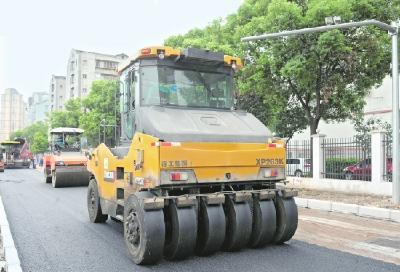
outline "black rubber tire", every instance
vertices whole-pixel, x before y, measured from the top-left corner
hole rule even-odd
[[[57,178],[56,171],[52,171],[52,177],[51,181],[53,188],[59,188],[61,187],[60,182],[57,182]]]
[[[93,223],[103,223],[108,219],[108,215],[107,214],[103,214],[102,212],[98,190],[97,182],[93,179],[92,179],[89,184],[87,194],[87,205],[89,216],[90,221]]]
[[[281,244],[291,239],[295,233],[297,229],[298,221],[298,213],[297,206],[293,198],[289,198],[285,199],[278,196],[274,200],[275,204],[277,217],[277,228],[274,239],[274,243]]]
[[[345,175],[345,180],[350,180],[354,179],[354,177],[353,173],[349,172],[346,172]]]
[[[236,251],[241,249],[246,246],[249,242],[252,231],[252,221],[251,208],[249,202],[238,203],[234,203],[232,199],[228,196],[226,196],[224,207],[225,216],[226,220],[226,233],[225,240],[223,244],[223,249],[227,251]]]
[[[178,208],[174,201],[170,201],[168,206],[164,207],[164,218],[166,230],[164,252],[164,257],[169,260],[176,260],[183,259],[193,254],[195,249],[197,237],[197,215],[194,206]]]
[[[132,195],[126,200],[124,210],[124,240],[131,258],[137,264],[143,265],[146,264],[153,264],[157,262],[162,258],[163,254],[165,234],[164,215],[162,209],[156,210],[144,210],[142,205],[141,194],[137,193]],[[133,234],[136,228],[136,236]],[[132,241],[133,238],[136,241]]]
[[[196,247],[196,254],[202,256],[207,256],[212,254],[220,250],[225,239],[226,223],[223,208],[221,204],[217,205],[207,205],[203,199],[200,199],[199,203],[198,222],[198,229]]]
[[[120,221],[118,218],[111,216],[110,215],[110,219],[115,222],[120,223],[121,223],[121,219]]]
[[[272,200],[265,200],[259,201],[259,199],[255,197],[253,200],[253,210],[252,208],[253,215],[252,234],[250,240],[249,246],[255,248],[264,246],[272,242],[275,236],[276,230],[276,211],[274,203]]]
[[[52,181],[52,176],[49,177],[47,174],[47,171],[45,166],[44,168],[44,172],[45,182],[47,183],[51,183]]]

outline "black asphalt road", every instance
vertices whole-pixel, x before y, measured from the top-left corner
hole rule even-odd
[[[38,171],[30,169],[25,170],[8,170],[4,173],[0,173],[0,191],[21,262],[24,271],[147,271],[243,271],[286,271],[290,272],[301,271],[380,271],[400,271],[400,266],[317,246],[294,240],[284,246],[273,246],[257,250],[246,249],[239,252],[231,253],[221,252],[210,257],[195,257],[179,262],[171,262],[163,261],[157,265],[148,267],[138,266],[131,262],[125,248],[121,224],[109,220],[106,224],[93,224],[89,222],[86,207],[86,187],[54,189],[50,185],[43,182],[42,174]]]

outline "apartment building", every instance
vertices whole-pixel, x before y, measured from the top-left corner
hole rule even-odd
[[[62,110],[64,109],[64,105],[66,97],[66,77],[64,76],[60,76],[52,75],[50,82],[49,93],[49,111]]]
[[[68,62],[67,70],[65,99],[67,100],[73,98],[84,98],[89,92],[93,81],[100,79],[117,79],[118,75],[116,69],[119,63],[128,57],[127,55],[123,54],[114,55],[92,52],[88,52],[80,50],[72,49]]]
[[[23,129],[25,125],[26,104],[23,100],[23,96],[17,90],[12,88],[8,88],[3,91],[0,95],[0,141],[7,140],[12,132]]]
[[[49,93],[45,92],[34,92],[31,97],[28,98],[28,103],[26,119],[26,125],[28,126],[38,121],[44,121],[47,117],[46,115],[49,110]]]

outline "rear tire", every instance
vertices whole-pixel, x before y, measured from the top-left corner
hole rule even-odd
[[[277,219],[277,228],[274,239],[274,243],[281,244],[291,239],[295,233],[297,229],[298,221],[298,212],[296,204],[293,198],[287,198],[287,199],[277,196],[275,199],[275,203]]]
[[[274,204],[272,200],[264,200],[260,201],[257,197],[253,197],[253,225],[252,234],[249,245],[254,248],[262,247],[273,241],[276,231],[276,210]]]
[[[199,202],[198,223],[198,228],[196,250],[196,254],[203,256],[207,256],[212,254],[216,252],[221,248],[225,238],[226,223],[223,208],[221,204],[213,205],[208,205],[204,199],[200,198]]]
[[[52,181],[52,176],[49,177],[47,173],[47,170],[45,166],[44,169],[44,174],[45,182],[47,183],[51,183]]]
[[[97,182],[93,179],[92,179],[89,184],[88,188],[87,197],[87,204],[89,216],[90,221],[93,223],[103,223],[108,219],[108,215],[102,213],[102,212],[98,190]]]
[[[345,175],[345,179],[348,180],[352,180],[353,178],[353,174],[350,172],[346,172]]]
[[[302,171],[300,170],[296,170],[294,174],[296,177],[302,177]]]
[[[157,262],[162,258],[163,254],[165,235],[164,215],[162,210],[144,210],[140,199],[142,194],[138,193],[130,196],[125,203],[124,216],[124,239],[130,255],[133,261],[137,264],[153,264]]]
[[[248,245],[251,236],[252,228],[252,217],[250,205],[248,202],[239,203],[235,203],[230,196],[226,196],[224,207],[224,209],[226,220],[226,233],[225,240],[223,245],[223,249],[227,251],[235,251],[239,250]]]
[[[166,233],[165,237],[164,255],[167,260],[176,260],[183,259],[193,254],[195,249],[197,236],[197,215],[194,206],[178,208],[175,202],[171,200],[168,205],[164,209],[164,216]]]

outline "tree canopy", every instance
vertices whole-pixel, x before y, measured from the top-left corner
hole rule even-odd
[[[81,115],[79,119],[80,127],[85,129],[85,134],[88,138],[89,143],[97,143],[100,123],[104,120],[104,124],[111,127],[105,127],[106,137],[105,141],[111,145],[113,144],[115,127],[112,127],[119,123],[120,116],[119,111],[119,97],[117,93],[119,90],[119,81],[98,80],[93,82],[91,91],[88,95],[82,102],[85,114]]]
[[[112,127],[106,127],[106,137],[105,141],[110,144],[114,144],[115,139],[114,131],[116,122],[119,122],[119,97],[117,93],[119,92],[119,85],[118,81],[106,80],[97,80],[92,83],[91,91],[89,92],[88,96],[83,99],[77,98],[69,100],[65,106],[65,110],[52,112],[49,116],[49,121],[51,128],[62,127],[78,127],[84,129],[85,131],[84,135],[88,138],[88,143],[91,145],[95,145],[99,143],[98,138],[101,120],[105,120],[104,124]],[[101,128],[101,133],[103,136],[103,128]],[[117,120],[115,117],[115,110],[117,115]]]
[[[316,133],[320,121],[342,121],[353,117],[362,112],[365,97],[371,88],[381,83],[390,68],[390,41],[387,33],[375,27],[364,27],[356,29],[337,30],[321,33],[245,43],[240,42],[240,38],[253,35],[324,25],[326,16],[340,16],[343,22],[375,19],[388,23],[399,16],[399,1],[388,0],[246,0],[235,14],[230,15],[224,19],[215,20],[203,29],[196,28],[185,34],[170,37],[165,40],[165,44],[179,48],[192,47],[204,48],[240,56],[246,59],[247,64],[237,75],[237,87],[241,94],[240,105],[247,110],[254,113],[269,127],[281,136],[290,137],[297,131],[310,127],[311,134]],[[254,98],[258,98],[256,103],[250,103]]]
[[[30,149],[34,154],[44,152],[48,149],[48,126],[45,122],[39,121],[31,125],[26,127],[22,130],[16,131],[10,134],[10,140],[13,140],[18,137],[26,139],[27,141],[30,145]]]

